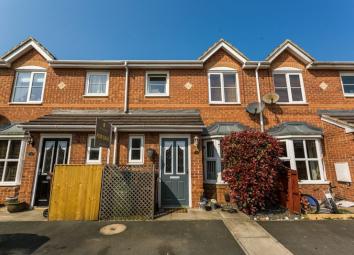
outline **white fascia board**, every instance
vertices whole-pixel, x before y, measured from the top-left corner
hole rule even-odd
[[[19,56],[20,56],[25,53],[31,48],[33,48],[38,52],[48,61],[52,61],[53,59],[50,55],[45,52],[37,43],[33,41],[30,41],[24,45],[20,47],[16,50],[6,57],[4,59],[5,62],[10,62],[10,63]]]
[[[314,61],[303,52],[289,42],[288,42],[285,44],[265,60],[272,62],[283,52],[287,49],[291,51],[294,54],[301,59],[306,63],[311,63]]]
[[[322,115],[321,120],[326,122],[328,123],[344,129],[345,131],[345,133],[352,133],[354,132],[354,128],[350,126],[336,120],[327,116],[323,116]]]
[[[200,59],[204,62],[209,59],[212,55],[220,49],[222,48],[230,54],[235,58],[239,60],[242,64],[245,64],[247,61],[247,59],[245,58],[234,49],[228,45],[224,42],[221,42],[212,49],[204,56]]]

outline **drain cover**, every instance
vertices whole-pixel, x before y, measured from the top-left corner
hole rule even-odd
[[[105,226],[100,229],[100,233],[104,235],[111,235],[118,234],[126,230],[127,227],[125,225],[121,224],[110,224]]]

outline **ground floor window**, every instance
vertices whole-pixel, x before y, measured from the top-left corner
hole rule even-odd
[[[86,162],[89,164],[101,164],[101,157],[102,151],[101,147],[96,147],[95,144],[95,137],[96,136],[92,135],[88,137],[87,148],[87,157]]]
[[[144,162],[144,137],[141,135],[131,135],[133,136],[129,136],[129,155],[128,162],[131,164],[143,164]]]
[[[223,183],[222,179],[222,175],[221,173],[223,168],[222,159],[222,151],[220,147],[220,139],[210,139],[212,140],[208,140],[204,141],[204,174],[205,182],[210,183]]]
[[[284,152],[281,158],[286,166],[290,168],[298,171],[298,176],[299,180],[304,182],[309,181],[324,181],[324,176],[322,160],[322,155],[321,144],[319,139],[288,139],[279,141],[284,149]]]
[[[0,184],[14,184],[18,183],[20,178],[21,160],[22,150],[23,144],[22,140],[0,140]]]

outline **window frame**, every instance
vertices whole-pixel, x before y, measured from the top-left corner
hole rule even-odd
[[[340,72],[340,80],[342,88],[342,90],[344,97],[354,97],[354,93],[346,93],[344,89],[344,85],[345,86],[342,79],[343,76],[353,76],[354,78],[354,73],[352,72]],[[350,85],[354,85],[354,84],[350,84]]]
[[[91,142],[92,138],[93,140],[95,139],[95,135],[89,135],[87,139],[87,145],[86,160],[86,164],[102,164],[102,147],[96,148],[92,148],[91,146]],[[91,160],[90,157],[90,153],[92,149],[94,150],[98,150],[99,152],[99,158],[96,160]]]
[[[203,169],[204,175],[204,183],[213,184],[225,184],[225,181],[222,180],[222,163],[223,159],[221,157],[221,141],[222,137],[219,137],[215,138],[208,138],[203,141],[203,145],[204,153],[203,152],[204,160],[204,167],[203,165],[204,171]],[[207,179],[207,162],[213,160],[216,162],[216,178],[215,180],[209,179]],[[213,158],[207,157],[207,143],[209,142],[213,142],[216,154]]]
[[[145,97],[169,97],[169,90],[170,76],[169,71],[146,71],[145,76]],[[166,75],[166,84],[165,93],[149,93],[148,87],[149,85],[149,75]]]
[[[279,101],[275,104],[306,104],[307,102],[303,79],[302,70],[293,68],[282,68],[280,69],[275,69],[272,73],[272,77],[273,81],[274,91],[276,91],[275,78],[274,76],[277,74],[285,74],[287,92],[289,101],[287,102],[279,102]],[[289,76],[291,75],[299,75],[300,85],[302,97],[303,101],[293,101],[293,97],[291,89],[290,79]]]
[[[43,102],[44,95],[46,82],[46,76],[47,74],[45,69],[43,68],[38,67],[34,67],[31,69],[20,68],[16,69],[16,74],[12,90],[11,100],[10,103],[13,104],[42,104]],[[19,73],[30,73],[30,82],[27,93],[26,100],[27,101],[21,102],[14,101],[15,91]],[[30,98],[32,90],[34,73],[35,74],[44,74],[43,81],[42,91],[41,95],[41,99],[38,101],[31,101]]]
[[[129,135],[128,150],[128,164],[131,165],[143,165],[144,163],[144,154],[145,142],[144,135]],[[135,139],[140,139],[141,144],[140,145],[140,159],[137,160],[131,159],[132,153],[132,140]]]
[[[308,161],[312,161],[317,160],[319,166],[320,180],[314,180],[310,179],[304,180],[298,180],[299,184],[323,184],[327,183],[324,165],[323,160],[323,154],[322,150],[321,139],[316,137],[292,137],[290,138],[282,138],[277,140],[280,142],[285,142],[287,151],[287,157],[280,157],[281,160],[286,160],[290,162],[290,168],[297,171],[296,164],[296,160],[305,161],[306,165],[307,177],[310,178],[310,170],[309,166]],[[294,145],[293,140],[302,140],[304,147],[304,152],[305,158],[296,158],[295,155]],[[308,158],[307,153],[307,149],[306,140],[314,140],[316,148],[317,158]]]
[[[89,71],[86,73],[85,88],[85,92],[84,96],[89,97],[104,97],[109,95],[109,84],[110,72],[108,71]],[[90,76],[92,75],[105,75],[106,77],[106,92],[104,93],[89,93],[89,85]]]
[[[8,142],[7,147],[6,156],[5,154],[5,159],[0,159],[0,162],[4,162],[4,168],[3,172],[1,177],[0,175],[0,187],[5,186],[13,186],[20,185],[21,183],[21,178],[23,166],[24,153],[25,149],[25,140],[22,138],[18,138],[12,137],[14,138],[5,137],[1,137],[0,140],[4,140]],[[10,162],[17,162],[16,176],[14,181],[8,181],[6,182],[2,180],[5,178],[5,170],[7,170],[7,163]],[[10,141],[14,141],[12,140],[20,141],[20,148],[19,155],[17,159],[8,159],[9,150],[10,146]]]
[[[209,104],[229,104],[233,105],[236,104],[240,104],[240,94],[239,77],[237,70],[236,70],[229,68],[219,68],[215,69],[210,69],[208,72],[208,88]],[[237,100],[234,102],[225,102],[225,95],[224,78],[224,74],[234,74],[235,76],[236,94]],[[211,87],[210,76],[212,75],[220,75],[221,91],[221,101],[212,101],[211,98]]]

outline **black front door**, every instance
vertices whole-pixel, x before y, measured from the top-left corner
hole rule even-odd
[[[45,138],[43,141],[41,156],[39,163],[39,167],[37,183],[35,204],[41,206],[47,206],[49,202],[51,182],[51,173],[53,172],[55,164],[66,164],[68,160],[68,155],[70,140],[67,138],[63,139]]]
[[[179,138],[173,139],[167,138],[169,139],[162,139],[161,149],[161,207],[174,207],[189,206],[189,184],[188,171],[189,173],[188,165],[188,140]]]

